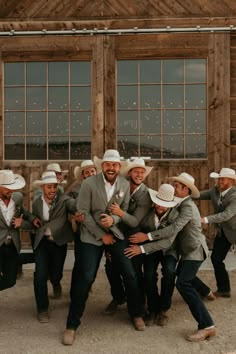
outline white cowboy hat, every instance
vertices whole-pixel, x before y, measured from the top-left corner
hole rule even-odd
[[[46,171],[42,173],[42,175],[41,180],[35,180],[32,185],[33,185],[34,188],[37,188],[42,185],[49,184],[58,184],[57,177],[56,178],[56,173],[53,171]]]
[[[149,188],[149,192],[152,202],[160,206],[170,208],[176,206],[178,203],[174,196],[175,190],[173,186],[169,184],[162,184],[158,190],[159,191],[156,191],[152,189]]]
[[[145,169],[145,173],[144,178],[146,178],[152,170],[153,168],[154,167],[146,166],[145,163],[144,159],[140,158],[135,158],[134,160],[130,161],[128,159],[127,164],[127,165],[122,168],[120,173],[124,176],[127,176],[129,171],[135,168],[143,168]]]
[[[210,173],[210,177],[213,178],[228,178],[236,180],[234,179],[236,179],[236,175],[235,170],[228,168],[221,168],[220,172],[218,173],[214,172]]]
[[[69,172],[68,170],[61,170],[61,168],[59,164],[57,163],[50,163],[52,164],[48,164],[46,168],[47,171],[53,171],[57,173],[60,173],[65,174]]]
[[[106,150],[103,156],[103,159],[99,159],[99,158],[95,156],[94,159],[94,163],[96,167],[96,168],[101,169],[101,166],[103,162],[117,162],[121,164],[121,166],[125,166],[127,163],[126,161],[122,161],[120,155],[118,151],[113,149],[110,149]]]
[[[10,190],[17,190],[23,188],[25,185],[25,180],[22,176],[18,174],[14,174],[11,170],[0,170],[0,186],[4,187]]]
[[[76,166],[74,169],[74,175],[75,179],[80,180],[82,179],[82,175],[83,171],[87,168],[92,168],[92,167],[96,168],[93,161],[91,160],[86,160],[82,161],[82,162],[80,166]]]
[[[181,183],[188,187],[191,191],[191,196],[197,198],[200,196],[200,192],[199,191],[195,185],[195,181],[193,177],[187,173],[185,171],[178,176],[170,177],[167,179],[171,181],[176,181]]]

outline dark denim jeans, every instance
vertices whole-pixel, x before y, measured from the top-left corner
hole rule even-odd
[[[176,287],[184,300],[188,305],[191,312],[198,324],[198,329],[203,329],[210,326],[214,325],[213,321],[209,313],[199,295],[196,289],[194,288],[193,283],[199,268],[203,261],[185,260],[187,261],[180,261],[177,270],[177,276]]]
[[[11,245],[6,245],[4,244],[0,246],[0,290],[3,290],[12,287],[16,284],[16,280],[18,265],[18,253],[13,243],[9,244]]]
[[[71,294],[71,300],[67,322],[67,328],[72,329],[76,329],[80,324],[90,289],[96,277],[102,255],[104,250],[104,246],[98,246],[88,243],[80,242],[78,249],[78,254],[75,259],[75,262],[72,274],[71,289],[70,296]],[[124,240],[116,240],[115,244],[108,247],[108,251],[111,253],[112,259],[115,263],[123,279],[126,291],[128,310],[131,317],[141,316],[141,303],[136,275],[131,260],[124,255],[124,250],[128,245],[128,241]]]
[[[66,256],[67,248],[67,244],[59,246],[54,242],[48,240],[47,237],[43,237],[43,238],[38,246],[35,251],[35,261],[34,284],[34,288],[37,310],[39,312],[47,311],[49,305],[48,292],[47,281],[49,276],[51,282],[53,286],[57,286],[60,282],[62,278],[63,274],[63,269]]]
[[[222,230],[221,229],[221,233],[217,235],[214,241],[213,248],[211,256],[211,260],[214,268],[215,275],[217,287],[217,290],[221,292],[230,292],[230,282],[228,273],[225,267],[225,265],[224,261],[229,250],[231,246],[231,244],[226,238]]]
[[[113,300],[115,300],[119,303],[121,304],[125,302],[126,300],[124,285],[122,277],[119,271],[112,260],[106,257],[108,256],[106,254],[105,271],[110,285],[110,289]]]
[[[161,263],[162,269],[161,267],[162,275],[161,283],[160,302],[160,310],[163,311],[167,311],[171,307],[173,292],[174,292],[176,273],[177,259],[171,255],[164,255],[162,258]]]

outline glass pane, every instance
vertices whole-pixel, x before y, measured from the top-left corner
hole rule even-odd
[[[68,134],[69,128],[69,113],[67,112],[50,112],[48,116],[48,134],[51,135],[64,135]]]
[[[169,136],[165,135],[164,137],[163,135],[163,158],[168,159],[184,158],[184,150],[183,145],[184,147],[184,142],[183,135]]]
[[[40,87],[41,88],[31,87],[27,87],[27,110],[46,110],[46,88]]]
[[[10,110],[23,110],[25,109],[25,105],[24,98],[25,98],[24,93],[24,87],[20,87],[22,88],[5,88],[5,108],[4,106],[5,111]]]
[[[159,108],[161,104],[161,90],[160,85],[146,85],[140,87],[140,108],[150,109],[155,108]]]
[[[160,136],[151,136],[145,135],[147,136],[141,136],[140,141],[140,155],[144,157],[149,157],[153,159],[157,159],[161,157],[161,143]]]
[[[188,82],[206,82],[207,78],[206,77],[206,60],[204,59],[191,59],[189,60],[185,60],[185,81]]]
[[[26,119],[27,129],[27,135],[37,135],[42,134],[46,135],[47,128],[46,123],[46,112],[28,112],[27,115]]]
[[[70,106],[71,110],[90,110],[91,108],[91,88],[89,87],[71,87],[70,96],[71,94],[70,101]]]
[[[70,115],[70,133],[73,134],[88,134],[89,136],[91,129],[91,119],[90,112],[72,112]]]
[[[48,89],[49,93],[49,98],[48,109],[51,110],[61,110],[68,109],[68,87],[51,87]]]
[[[163,85],[163,108],[181,108],[183,107],[184,99],[184,86],[182,85]]]
[[[68,85],[69,81],[69,63],[67,62],[49,62],[48,65],[48,84],[51,85]]]
[[[140,114],[140,130],[141,134],[148,133],[156,133],[160,134],[161,128],[161,114],[160,110],[154,110],[156,111],[149,110],[147,111],[141,111]]]
[[[5,63],[4,66],[4,85],[24,85],[24,63]]]
[[[206,85],[186,85],[186,91],[185,95],[186,99],[185,102],[186,108],[206,108]]]
[[[120,152],[120,156],[121,156],[126,159],[131,157],[132,156],[136,157],[139,156],[140,156],[138,144],[138,137],[136,136],[118,136],[118,151]]]
[[[144,61],[140,61],[140,82],[143,83],[159,83],[161,79],[160,64],[160,60],[142,60]]]
[[[182,110],[164,110],[163,113],[163,132],[167,134],[168,133],[183,133],[184,129],[184,114]]]
[[[27,62],[26,65],[26,84],[29,85],[46,85],[46,82],[47,64],[43,62]]]
[[[24,160],[25,158],[25,149],[24,138],[22,137],[5,137],[5,160]]]
[[[135,83],[139,82],[138,81],[138,61],[118,61],[117,64],[117,80],[118,84]]]
[[[185,128],[187,133],[206,133],[206,111],[204,110],[186,110],[186,128]]]
[[[72,137],[71,140],[71,157],[69,157],[73,160],[82,160],[91,159],[91,139],[88,135],[88,137]]]
[[[117,87],[117,100],[118,110],[121,109],[138,109],[138,90],[137,86],[121,86]]]
[[[48,158],[51,160],[68,160],[69,158],[69,146],[68,137],[49,137],[48,148],[49,149],[48,154]]]
[[[190,136],[186,136],[186,158],[206,158],[206,136],[204,135],[188,135]]]
[[[4,120],[4,131],[5,135],[20,135],[25,133],[25,127],[24,116],[24,112],[8,112],[10,113],[5,113]]]
[[[31,137],[27,137],[26,144],[26,159],[33,160],[46,160],[47,158],[47,146],[46,139],[45,137],[41,137],[33,136]]]
[[[119,134],[137,134],[138,132],[138,112],[136,111],[121,111],[123,112],[118,112],[118,119],[117,124],[118,122],[118,129],[117,127],[118,133]]]
[[[184,80],[184,60],[178,60],[172,59],[174,60],[163,60],[162,63],[162,81],[165,83],[182,83]]]
[[[85,84],[90,85],[91,81],[91,63],[89,62],[71,62],[70,65],[70,82],[72,85],[75,84]]]

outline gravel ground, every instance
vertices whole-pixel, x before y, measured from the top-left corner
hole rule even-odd
[[[235,334],[236,322],[236,270],[230,271],[230,275],[232,287],[232,297],[228,299],[218,299],[212,302],[207,301],[206,304],[217,326],[217,336],[211,340],[200,343],[190,343],[183,338],[196,330],[196,324],[184,302],[175,290],[173,298],[173,304],[170,314],[169,324],[163,328],[157,326],[149,327],[143,332],[136,332],[130,323],[125,305],[121,306],[115,315],[107,316],[103,314],[103,310],[110,300],[109,287],[103,268],[101,267],[89,298],[84,316],[73,346],[67,348],[60,343],[65,324],[68,308],[71,271],[65,270],[63,281],[63,296],[60,300],[50,299],[50,312],[51,318],[49,324],[41,324],[37,321],[33,291],[33,270],[26,269],[23,276],[17,283],[16,287],[1,292],[0,311],[0,353],[33,354],[45,353],[56,354],[64,353],[89,354],[176,354],[221,354],[236,353],[236,338]],[[214,276],[212,270],[201,270],[198,275],[210,285],[214,291],[215,287]],[[48,292],[52,292],[50,284]]]

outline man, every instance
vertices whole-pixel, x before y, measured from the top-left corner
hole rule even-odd
[[[34,186],[42,188],[42,195],[35,199],[32,206],[33,213],[42,220],[42,226],[36,230],[34,244],[35,263],[34,282],[34,290],[37,309],[37,318],[40,323],[47,323],[49,320],[49,314],[48,310],[49,304],[47,283],[48,275],[53,286],[54,296],[61,297],[62,290],[60,282],[63,275],[63,270],[67,249],[67,242],[73,239],[73,234],[70,222],[68,220],[68,213],[76,214],[76,205],[75,200],[64,193],[58,193],[58,182],[55,172],[51,171],[47,171],[42,174],[41,180],[34,181]]]
[[[127,243],[122,232],[119,228],[120,217],[113,215],[109,215],[109,207],[115,201],[125,211],[127,210],[129,201],[129,184],[127,180],[119,175],[122,162],[118,151],[111,149],[105,152],[102,161],[95,156],[94,161],[97,168],[101,168],[102,172],[83,181],[79,195],[77,207],[79,212],[83,213],[85,218],[81,226],[81,233],[80,254],[77,268],[73,269],[73,273],[71,285],[71,300],[66,328],[62,342],[66,345],[72,345],[75,338],[75,332],[80,324],[90,290],[96,276],[104,249],[108,249],[111,254],[113,260],[118,266],[124,280],[127,296],[127,300],[128,310],[136,330],[144,330],[145,326],[141,314],[141,308],[136,275],[131,261],[124,254],[124,250],[127,246]]]
[[[89,177],[97,174],[97,169],[92,160],[86,160],[82,161],[80,166],[75,166],[74,170],[74,174],[75,180],[66,191],[70,196],[76,199],[78,197],[81,186],[82,181],[87,178]]]
[[[60,193],[64,193],[64,188],[67,183],[67,182],[64,178],[64,177],[68,172],[68,170],[62,170],[59,164],[57,163],[51,163],[46,166],[46,171],[51,171],[55,172],[58,183],[58,190]],[[34,263],[35,261],[33,252],[23,252],[19,254],[19,262],[17,276],[18,280],[23,274],[23,264],[25,264]],[[33,200],[37,199],[40,196],[42,196],[42,189],[37,187],[34,191]],[[34,237],[34,233],[30,232],[30,238],[32,247],[33,247]],[[54,297],[56,298],[60,298],[60,293],[59,293],[55,291]],[[25,230],[29,231],[28,229]]]
[[[150,209],[152,204],[147,187],[143,183],[146,178],[150,173],[153,167],[145,166],[145,162],[142,158],[137,158],[128,163],[126,167],[122,169],[121,174],[129,180],[130,186],[130,197],[129,206],[127,212],[122,210],[116,202],[112,204],[109,209],[111,213],[120,217],[122,221],[120,226],[122,229],[126,237],[139,230],[139,225]],[[122,278],[109,254],[107,254],[105,268],[106,272],[111,288],[111,293],[113,298],[104,311],[105,314],[110,315],[116,312],[119,305],[123,304],[126,300],[125,291]],[[145,304],[144,282],[142,269],[143,263],[142,257],[136,257],[134,261],[135,269],[137,273],[143,304]]]
[[[178,265],[176,287],[184,300],[187,304],[193,316],[198,324],[198,329],[193,335],[188,335],[186,339],[190,341],[202,341],[216,335],[214,323],[198,293],[195,284],[201,282],[196,276],[198,270],[208,253],[208,250],[204,234],[201,231],[201,218],[197,206],[190,197],[198,198],[200,194],[194,183],[194,177],[184,172],[177,176],[168,179],[174,182],[175,196],[180,198],[177,208],[179,215],[173,223],[161,229],[155,230],[147,234],[138,233],[129,239],[134,243],[138,243],[150,240],[155,242],[150,242],[145,244],[140,247],[135,245],[128,248],[125,252],[128,257],[132,257],[143,252],[148,254],[161,249],[167,249],[176,240],[179,254],[181,259]]]
[[[229,168],[222,168],[219,173],[213,172],[210,175],[211,178],[216,179],[217,183],[212,189],[200,192],[200,200],[211,200],[214,208],[214,214],[201,219],[203,224],[209,224],[213,223],[216,224],[216,236],[214,241],[211,259],[214,269],[217,287],[217,290],[213,293],[217,297],[229,298],[231,295],[231,290],[229,276],[224,263],[227,254],[232,244],[236,243],[236,188],[233,186],[236,179],[236,175],[234,170]]]
[[[25,185],[25,181],[23,177],[17,174],[13,174],[12,170],[0,170],[0,291],[14,286],[16,282],[18,264],[18,260],[20,249],[20,233],[19,228],[27,225],[25,219],[30,223],[32,222],[36,228],[40,226],[40,220],[24,209],[23,204],[23,194],[15,191],[22,189]]]

